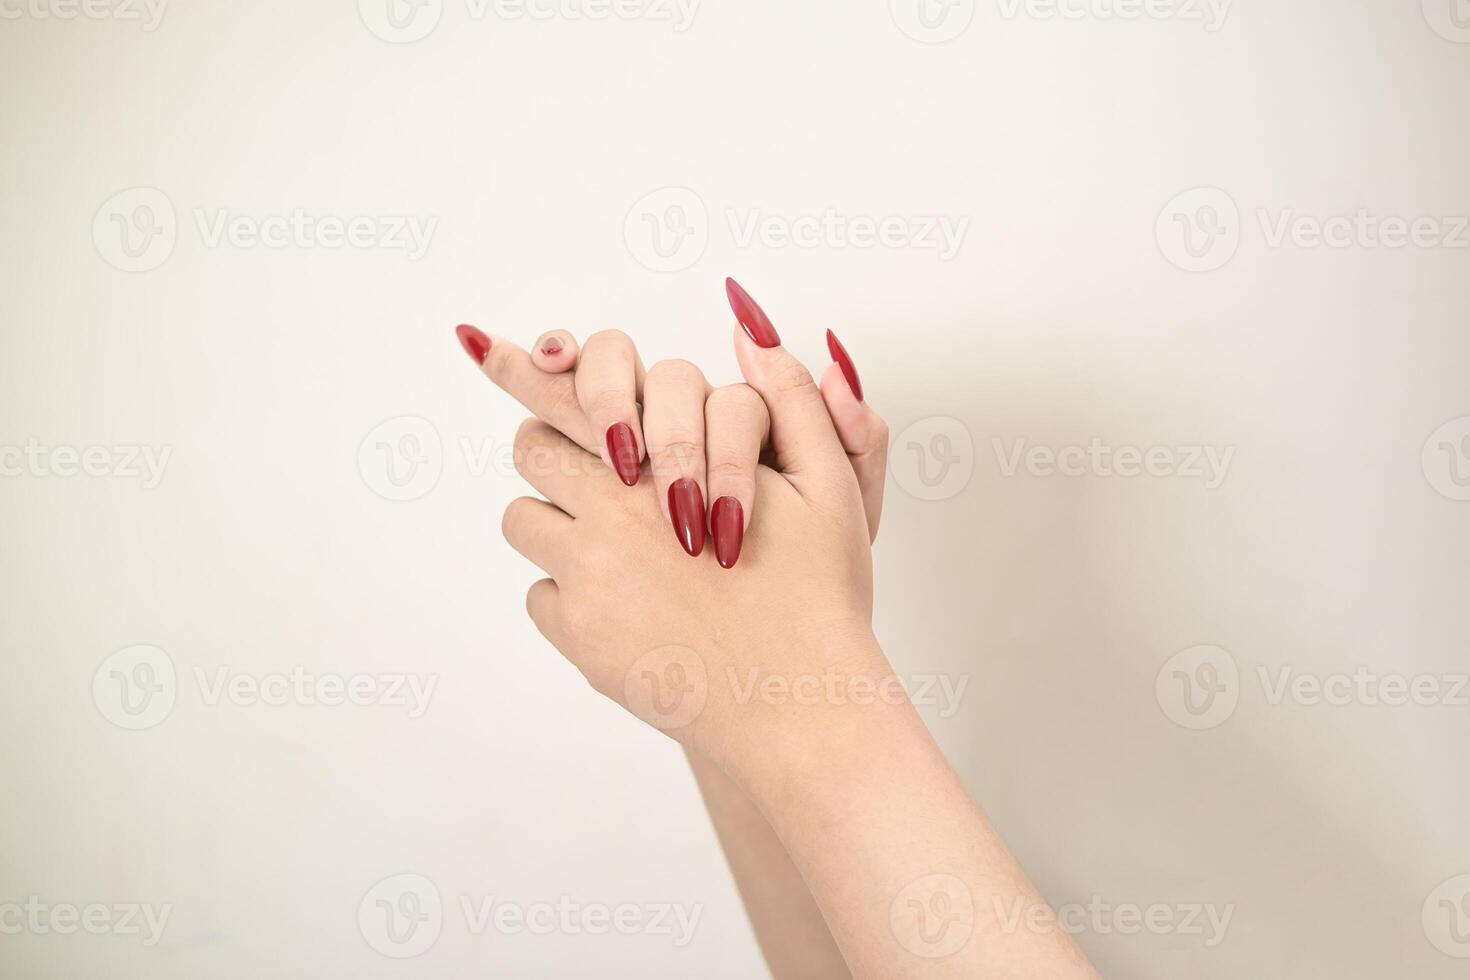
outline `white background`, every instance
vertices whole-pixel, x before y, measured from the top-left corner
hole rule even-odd
[[[1448,678],[1466,673],[1470,452],[1470,248],[1270,245],[1281,213],[1447,219],[1470,213],[1470,48],[1448,1],[1237,3],[1217,31],[1187,17],[1119,19],[1096,5],[1075,20],[994,1],[932,8],[951,40],[933,45],[901,1],[704,0],[685,30],[652,18],[516,18],[451,0],[419,10],[423,39],[399,44],[377,3],[176,3],[154,27],[120,17],[48,18],[64,0],[4,0],[1,24],[0,447],[167,447],[163,478],[62,476],[11,454],[0,487],[0,903],[171,905],[164,936],[0,933],[0,973],[29,977],[749,977],[764,970],[680,751],[592,693],[526,621],[522,595],[538,574],[499,537],[502,506],[524,491],[503,460],[522,412],[469,365],[451,331],[461,321],[528,343],[544,329],[626,329],[649,362],[686,356],[720,384],[736,379],[721,279],[734,274],[764,304],[791,349],[821,368],[823,329],[837,329],[896,436],[888,507],[876,554],[879,635],[899,673],[967,679],[957,712],[924,709],[935,735],[1052,903],[1232,908],[1226,936],[1084,928],[1077,937],[1105,975],[1167,978],[1463,976],[1470,947],[1466,764],[1470,706],[1270,700],[1281,672]],[[474,934],[459,899],[530,905],[564,897],[578,903],[701,906],[692,943],[662,935]],[[414,720],[403,707],[208,702],[197,672],[263,677],[300,666],[317,675],[435,675],[429,710]],[[969,218],[960,253],[946,261],[932,249],[740,242],[728,214],[791,220],[828,211],[851,218]],[[200,228],[222,212],[254,221],[299,210],[315,218],[436,218],[428,251],[213,243]],[[1025,445],[1232,448],[1225,480],[1005,469],[1006,452]],[[426,876],[444,901],[440,938],[415,960],[380,956],[357,921],[374,884],[402,872]],[[92,680],[109,655],[140,643],[166,651],[178,683],[172,710],[142,731],[116,726]],[[418,444],[443,475],[413,501],[389,502],[372,430],[404,415],[426,419],[441,441]],[[659,273],[635,203],[667,186],[694,192],[693,248]],[[1235,709],[1191,729],[1169,658],[1203,644]],[[158,246],[128,272],[113,217],[139,220],[137,187],[161,192]],[[1185,271],[1177,212],[1203,232],[1220,194],[1238,210],[1199,272]],[[501,450],[499,465],[476,471],[461,443]],[[960,476],[929,493],[945,458]]]

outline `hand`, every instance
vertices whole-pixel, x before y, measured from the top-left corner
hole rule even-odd
[[[775,976],[843,977],[851,975],[806,883],[776,833],[753,800],[716,763],[686,746],[688,759],[770,969]],[[862,400],[862,387],[850,358],[830,330],[827,344],[835,362],[823,384],[823,395],[863,492],[870,533],[876,532],[882,500],[887,446],[887,427]],[[574,386],[578,402],[623,401],[620,395],[587,397],[581,393],[601,387],[625,390],[630,387],[643,399],[641,360],[621,354],[628,338],[616,333],[595,336],[584,354]],[[716,495],[713,520],[716,557],[724,568],[732,567],[738,559],[744,525],[736,519],[731,535],[729,505],[736,504],[733,516],[749,518],[754,492],[753,465],[748,494]],[[720,432],[740,427],[738,419],[722,422],[721,397],[717,392],[706,400],[703,421],[696,414],[686,428],[697,432],[701,420],[707,431],[707,472],[713,492],[718,494],[720,481],[741,474],[732,464],[720,465]],[[529,363],[549,375],[563,374],[579,367],[577,340],[566,332],[556,331],[540,337],[529,354]],[[566,404],[550,398],[546,379],[518,368],[504,373],[513,394],[529,406]],[[606,430],[609,463],[616,472],[619,445],[636,447],[640,436],[629,424],[586,422],[590,431]],[[765,317],[737,285],[729,281],[726,291],[742,320]],[[491,342],[472,328],[461,327],[461,337],[477,362],[484,362]],[[638,455],[628,452],[634,467],[623,466],[624,483],[636,484]],[[616,359],[625,367],[606,372],[596,362]],[[758,400],[763,434],[770,424],[763,401]],[[720,391],[752,394],[750,387],[734,386]],[[645,406],[644,419],[652,431],[657,422]],[[503,352],[514,349],[500,342],[494,346]],[[523,366],[524,358],[517,353],[512,362]],[[768,448],[755,441],[756,452]],[[751,457],[739,454],[734,463]],[[645,398],[656,406],[662,400]]]
[[[511,543],[554,577],[533,587],[527,603],[538,626],[599,689],[652,723],[720,760],[729,760],[731,743],[748,743],[752,717],[789,715],[778,706],[739,705],[739,686],[752,668],[819,677],[835,666],[880,680],[891,673],[870,637],[871,579],[867,520],[854,466],[836,435],[826,402],[809,374],[785,349],[758,347],[745,332],[734,336],[742,369],[771,411],[776,461],[783,473],[760,465],[751,473],[762,516],[751,527],[752,554],[735,573],[722,572],[712,563],[689,563],[666,546],[662,512],[651,495],[621,486],[610,466],[601,466],[544,423],[528,423],[517,438],[517,466],[556,507],[525,498],[508,509],[504,530]],[[538,392],[548,413],[567,402],[549,398],[547,382],[568,379],[545,374],[507,347],[496,361],[491,347],[492,377],[520,377],[507,390]],[[707,701],[699,711],[667,710],[672,693],[647,685],[667,668],[672,680],[681,668],[699,690],[684,692]],[[887,437],[883,426],[855,396],[836,365],[836,381],[848,396],[880,443]],[[562,408],[560,423],[590,442],[585,425]],[[671,644],[684,651],[656,653]],[[882,460],[880,450],[862,456]]]
[[[737,563],[755,508],[755,464],[765,447],[770,424],[764,403],[747,384],[712,388],[698,368],[684,361],[663,361],[646,373],[633,341],[617,330],[598,332],[581,349],[570,332],[554,331],[539,338],[530,353],[467,325],[457,328],[462,344],[489,377],[539,417],[588,451],[597,453],[627,486],[636,486],[645,455],[663,513],[687,552],[697,557],[704,547],[705,501],[713,502],[708,514],[718,562],[727,569]],[[870,536],[876,535],[884,487],[888,432],[881,418],[862,400],[862,387],[850,358],[830,330],[826,337],[834,362],[821,383],[822,396],[860,484]],[[776,336],[763,312],[732,279],[726,287],[738,316],[769,340]]]

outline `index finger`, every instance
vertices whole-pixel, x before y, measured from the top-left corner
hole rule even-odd
[[[486,376],[536,416],[591,453],[601,454],[577,397],[573,373],[551,374],[537,367],[529,353],[501,337],[488,335],[472,326],[460,325],[456,331],[462,345]]]

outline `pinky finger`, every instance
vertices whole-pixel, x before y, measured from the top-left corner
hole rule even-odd
[[[536,342],[532,349],[532,362],[536,367],[545,372],[555,374],[565,373],[576,365],[579,351],[579,346],[574,336],[567,331],[555,330],[542,335]]]

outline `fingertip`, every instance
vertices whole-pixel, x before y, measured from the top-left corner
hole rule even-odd
[[[456,336],[465,353],[476,363],[482,367],[492,348],[492,341],[490,337],[473,325],[467,324],[459,324],[455,329]]]
[[[732,311],[752,341],[762,348],[770,348],[780,346],[781,340],[770,319],[763,309],[743,287],[732,278],[727,277],[725,281],[727,298]]]
[[[766,367],[776,362],[784,355],[789,356],[782,347],[764,347],[754,341],[738,320],[731,328],[737,362],[747,383],[759,390],[765,379]]]
[[[569,332],[557,330],[548,332],[539,337],[532,350],[532,362],[539,369],[547,373],[558,374],[567,372],[576,365],[579,347],[575,339]]]
[[[829,365],[820,382],[820,389],[829,414],[845,451],[850,454],[858,454],[870,449],[873,412],[867,404],[856,397],[840,365],[835,363]]]
[[[721,496],[712,506],[710,514],[711,533],[714,540],[717,562],[724,570],[732,569],[738,561],[742,550],[744,535],[748,525],[748,514],[739,499],[734,496]]]
[[[864,395],[861,381],[850,356],[845,348],[832,330],[828,329],[826,333],[826,340],[829,353],[835,364],[839,367],[855,397],[860,402],[864,400]]]
[[[608,428],[605,435],[606,453],[605,460],[624,485],[631,488],[637,484],[639,480],[643,455],[637,434],[628,423],[618,422]]]

